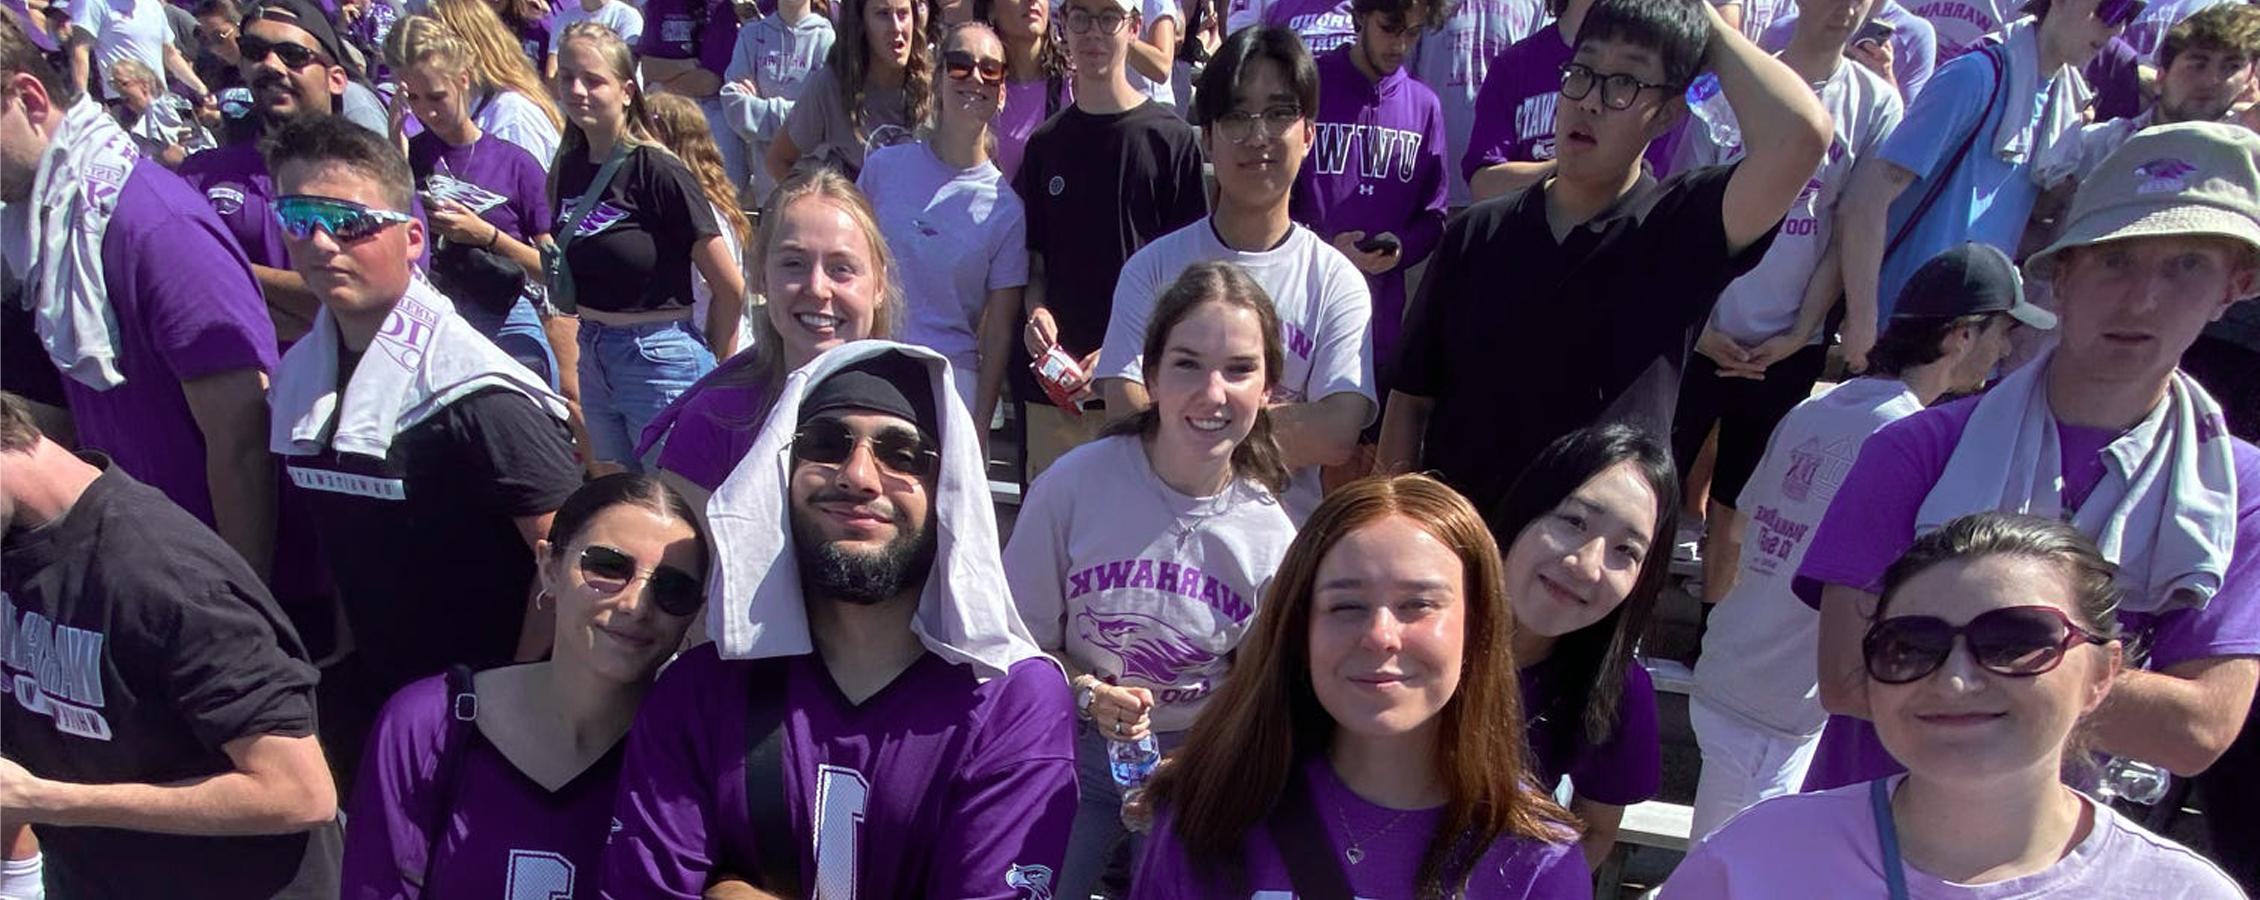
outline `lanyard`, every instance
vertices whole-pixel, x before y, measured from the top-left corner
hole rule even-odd
[[[1872,810],[1883,858],[1882,866],[1890,900],[1906,900],[1909,896],[1890,801],[1889,778],[1870,781],[1869,788]]]

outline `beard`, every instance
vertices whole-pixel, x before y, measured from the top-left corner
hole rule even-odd
[[[906,587],[922,584],[929,573],[936,553],[936,537],[931,529],[897,521],[898,534],[883,547],[873,553],[845,549],[840,542],[826,540],[813,520],[816,514],[797,504],[790,516],[794,551],[805,591],[812,597],[862,606],[878,605],[900,595]]]

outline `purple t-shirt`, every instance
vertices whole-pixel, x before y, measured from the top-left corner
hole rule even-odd
[[[415,895],[427,900],[534,896],[557,900],[593,897],[625,747],[625,739],[556,791],[544,789],[515,766],[474,726],[452,720],[444,675],[409,683],[386,704],[370,737],[351,799],[341,882],[343,900],[388,900]],[[449,740],[462,741],[452,777],[442,771]]]
[[[1535,767],[1533,775],[1542,789],[1552,791],[1564,775],[1572,779],[1576,796],[1602,804],[1627,806],[1653,798],[1660,788],[1661,772],[1657,707],[1652,682],[1643,665],[1635,659],[1627,665],[1617,709],[1617,726],[1607,741],[1593,745],[1585,735],[1584,708],[1562,693],[1557,655],[1519,671],[1527,737]]]
[[[254,140],[201,152],[184,160],[178,170],[181,177],[200,192],[252,264],[279,269],[291,268],[280,227],[270,205],[278,192],[259,149],[259,141]]]
[[[1040,124],[1058,109],[1065,109],[1073,103],[1072,79],[1062,77],[1056,105],[1046,103],[1050,79],[1046,78],[1006,83],[1006,104],[991,125],[997,144],[995,161],[1007,185],[1011,184],[1017,172],[1029,138]]]
[[[1367,78],[1344,47],[1316,59],[1321,88],[1315,143],[1294,187],[1294,215],[1330,243],[1339,232],[1394,233],[1402,243],[1398,265],[1384,274],[1366,276],[1373,300],[1373,355],[1378,362],[1394,360],[1406,302],[1405,270],[1425,260],[1441,236],[1448,204],[1443,113],[1437,94],[1401,68],[1375,83]]]
[[[551,216],[546,187],[547,174],[530,152],[488,133],[468,146],[451,146],[434,134],[427,131],[410,139],[408,158],[420,189],[437,197],[453,200],[477,212],[481,218],[519,241],[528,241],[532,235],[548,233]]]
[[[747,712],[753,686],[779,693],[785,716],[780,744],[790,832],[803,838],[796,851],[804,884],[831,885],[842,896],[1016,899],[1026,886],[1049,886],[1064,856],[1077,801],[1073,708],[1065,678],[1049,659],[1024,659],[1002,677],[978,683],[971,670],[926,653],[876,694],[855,705],[845,700],[818,655],[724,662],[710,643],[682,655],[653,687],[632,730],[604,862],[603,896],[614,898],[698,898],[712,872],[759,872],[746,790]]]
[[[525,23],[513,25],[512,29],[528,59],[534,66],[537,74],[547,71],[557,17],[555,5],[551,3],[540,18]]]
[[[1357,897],[1409,897],[1417,895],[1418,869],[1443,815],[1443,807],[1404,812],[1375,805],[1349,790],[1322,756],[1305,761],[1298,776],[1305,779],[1331,851],[1345,854],[1353,838],[1363,858],[1354,865],[1343,859],[1341,867]],[[1511,836],[1495,841],[1470,871],[1465,897],[1542,900],[1575,900],[1592,897],[1591,876],[1577,844],[1566,835],[1561,842],[1549,843]],[[1223,886],[1201,875],[1174,836],[1169,813],[1161,812],[1132,880],[1132,900],[1225,896]],[[1285,863],[1266,826],[1249,829],[1245,839],[1245,885],[1254,897],[1289,897],[1293,886]]]
[[[1297,32],[1314,56],[1323,55],[1356,39],[1356,29],[1349,0],[1273,0],[1263,13],[1262,24],[1269,26],[1283,26]]]
[[[1904,418],[1880,430],[1865,446],[1825,516],[1792,586],[1801,601],[1818,608],[1822,586],[1834,583],[1880,594],[1883,571],[1913,543],[1915,520],[1924,499],[1940,477],[1979,399],[1968,398]],[[2233,441],[2238,486],[2236,543],[2220,590],[2204,608],[2161,614],[2121,613],[2120,626],[2129,639],[2149,638],[2149,669],[2160,670],[2192,659],[2260,654],[2260,449],[2225,434],[2217,439]],[[1851,717],[1831,716],[1803,788],[1810,791],[1870,780],[1904,770],[1883,746],[1870,721]],[[2063,509],[2076,509],[2107,472],[2098,452],[2119,434],[2101,429],[2059,426],[2064,478]]]
[[[635,48],[639,57],[697,61],[701,67],[720,76],[728,70],[740,24],[730,0],[648,0],[644,8],[645,28]]]
[[[234,370],[272,371],[277,363],[275,330],[242,251],[197,192],[151,159],[138,160],[123,185],[101,247],[103,275],[118,324],[116,365],[126,381],[108,391],[97,391],[74,379],[62,379],[82,449],[101,449],[132,477],[155,488],[208,525],[214,522],[203,435],[191,414],[181,383]]]
[[[716,491],[741,459],[749,452],[773,401],[765,379],[747,380],[748,370],[757,363],[758,353],[741,353],[722,363],[669,404],[646,427],[634,455],[641,459],[654,446],[665,442],[657,461],[658,466],[710,491]]]

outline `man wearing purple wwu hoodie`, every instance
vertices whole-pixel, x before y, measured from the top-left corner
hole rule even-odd
[[[707,505],[716,572],[709,580],[709,627],[717,641],[685,654],[659,678],[630,732],[601,886],[607,898],[802,895],[805,884],[819,896],[995,898],[1049,897],[1077,805],[1073,709],[1064,673],[1035,643],[1010,602],[974,424],[955,394],[944,359],[932,351],[884,341],[858,341],[833,349],[789,377],[755,444]]]

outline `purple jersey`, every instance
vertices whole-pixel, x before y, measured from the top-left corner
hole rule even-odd
[[[1526,720],[1526,733],[1535,767],[1532,774],[1542,788],[1551,791],[1565,775],[1572,779],[1576,795],[1598,803],[1626,806],[1656,797],[1661,778],[1658,716],[1652,681],[1643,665],[1636,660],[1627,665],[1617,709],[1617,725],[1607,741],[1594,745],[1586,736],[1583,706],[1573,706],[1561,690],[1557,656],[1520,670],[1520,685]]]
[[[140,159],[125,180],[101,247],[101,265],[117,327],[116,362],[125,383],[102,392],[71,378],[61,380],[82,448],[106,451],[120,467],[209,525],[215,520],[207,473],[204,435],[191,414],[182,383],[235,370],[273,371],[277,360],[274,331],[263,299],[241,251],[196,192],[153,160]]]
[[[1417,895],[1418,868],[1443,816],[1443,807],[1402,812],[1369,803],[1346,787],[1322,756],[1305,762],[1298,777],[1306,778],[1318,816],[1331,845],[1327,850],[1343,857],[1341,867],[1357,897],[1409,897]],[[1512,837],[1495,840],[1470,873],[1464,896],[1508,900],[1574,900],[1591,897],[1591,876],[1576,843],[1565,833],[1563,841],[1551,843]],[[1132,900],[1227,896],[1218,883],[1202,876],[1174,837],[1168,813],[1163,812],[1146,847],[1133,879]],[[1244,886],[1254,898],[1290,897],[1293,886],[1285,864],[1266,827],[1258,826],[1246,834]],[[1361,861],[1348,863],[1347,853],[1354,846]]]
[[[1969,398],[1906,417],[1882,429],[1863,448],[1823,519],[1793,583],[1793,590],[1806,604],[1818,607],[1823,585],[1834,584],[1879,593],[1883,572],[1914,540],[1915,521],[1922,503],[1943,472],[1979,399]],[[2148,644],[2147,668],[2157,670],[2200,658],[2260,655],[2260,448],[2223,435],[2233,442],[2238,484],[2236,541],[2220,589],[2203,609],[2184,609],[2162,614],[2122,613],[2118,622],[2131,645]],[[1871,721],[1831,715],[1803,788],[1809,792],[1869,780],[1905,770],[1882,745]],[[2120,435],[2116,431],[2059,425],[2063,510],[2076,510],[2107,472],[2099,451]]]
[[[1425,260],[1442,234],[1448,203],[1444,149],[1446,141],[1441,103],[1434,91],[1401,68],[1374,83],[1351,58],[1352,44],[1316,58],[1322,92],[1316,118],[1316,139],[1295,185],[1295,215],[1331,244],[1336,234],[1360,230],[1371,236],[1391,232],[1402,244],[1396,267],[1380,275],[1367,275],[1373,303],[1373,358],[1393,361],[1406,303],[1405,270]]]
[[[890,684],[860,704],[849,704],[816,654],[760,660],[722,660],[712,643],[685,653],[665,672],[647,698],[631,735],[604,865],[603,895],[614,898],[698,898],[711,874],[759,872],[746,790],[750,690],[778,691],[785,715],[781,744],[786,810],[804,885],[830,885],[842,897],[1048,898],[1077,802],[1072,701],[1061,671],[1048,659],[1023,660],[1002,677],[978,683],[970,670],[925,653]]]
[[[774,400],[766,379],[747,380],[748,370],[759,363],[759,354],[742,353],[721,364],[672,401],[646,428],[635,451],[636,458],[644,458],[653,446],[662,446],[657,467],[676,474],[710,492],[716,491],[752,446]]]
[[[732,56],[740,23],[730,0],[648,0],[644,7],[645,28],[635,47],[638,56],[658,59],[695,60],[702,67],[718,75],[726,73]]]
[[[625,746],[624,739],[557,791],[546,790],[523,773],[472,725],[453,720],[444,675],[412,682],[387,702],[369,740],[351,800],[342,879],[342,900],[539,897],[548,900],[597,897],[596,882]],[[449,740],[462,741],[451,775],[443,764]]]
[[[253,265],[289,270],[290,263],[271,204],[277,192],[259,148],[259,141],[254,140],[198,153],[184,161],[178,170],[181,177],[200,191]]]
[[[547,233],[551,218],[546,186],[546,173],[529,151],[489,133],[467,146],[451,146],[429,131],[410,139],[408,158],[420,190],[435,197],[460,203],[514,239],[528,242],[533,235]]]

